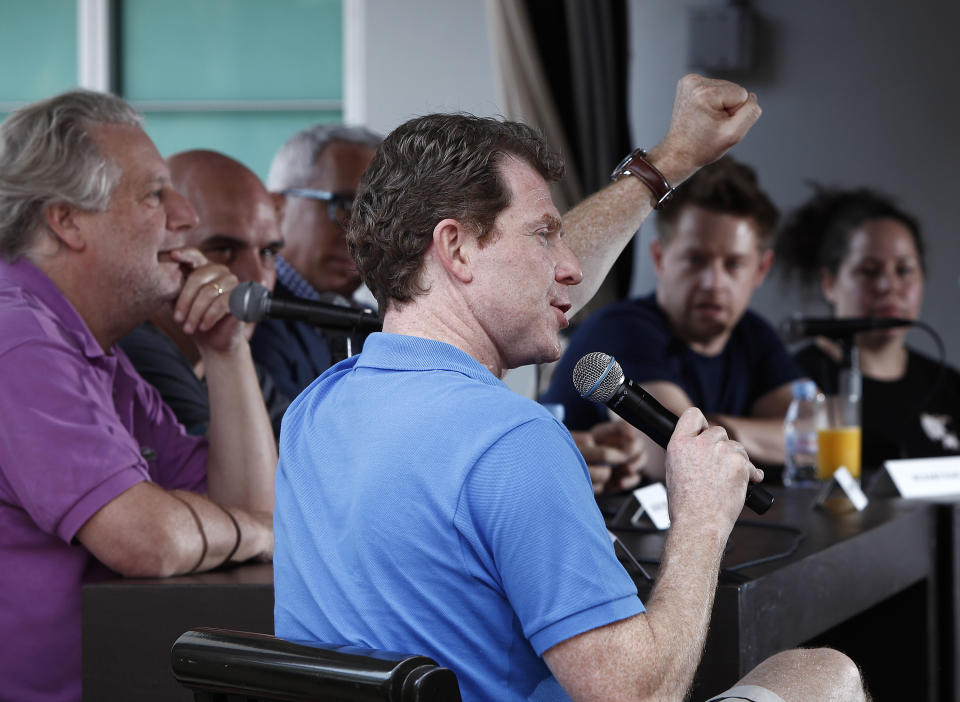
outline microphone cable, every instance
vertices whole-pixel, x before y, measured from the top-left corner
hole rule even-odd
[[[752,567],[785,559],[795,554],[807,533],[802,529],[793,525],[769,523],[755,520],[738,520],[734,524],[734,529],[737,527],[763,529],[782,532],[793,536],[786,548],[780,551],[736,564],[719,568],[719,574],[729,582],[743,582],[747,580],[739,571]],[[634,556],[618,538],[614,543],[619,545],[626,554],[629,562],[639,569],[643,577],[649,582],[654,581],[641,564],[655,565],[659,568],[660,559]],[[653,527],[640,525],[615,526],[617,532],[653,534],[664,534],[664,532]],[[730,553],[735,544],[734,532],[732,530],[724,549],[724,556]]]
[[[806,531],[791,525],[770,523],[753,520],[737,520],[734,526],[749,528],[764,529],[792,534],[793,537],[788,547],[784,550],[767,556],[763,556],[737,564],[721,568],[721,572],[735,573],[744,569],[776,561],[793,555],[798,549],[801,543],[806,537]],[[734,540],[731,535],[728,544]]]
[[[930,387],[922,397],[922,400],[915,406],[918,413],[923,410],[932,399],[939,388],[947,369],[945,345],[941,337],[938,333],[932,326],[921,320],[914,320],[913,325],[928,333],[933,340],[938,350],[938,367],[936,375]]]

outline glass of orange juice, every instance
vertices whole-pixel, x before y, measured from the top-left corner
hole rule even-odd
[[[859,481],[861,476],[861,426],[843,426],[818,430],[818,479],[823,480],[831,479],[835,470],[841,466],[845,466],[853,478]]]
[[[818,430],[818,479],[823,480],[830,480],[838,467],[845,466],[853,478],[859,482],[861,475],[861,444],[862,434],[859,416],[859,396],[838,395],[827,398],[829,426]]]

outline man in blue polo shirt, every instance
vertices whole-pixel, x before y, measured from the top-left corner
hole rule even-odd
[[[546,184],[560,177],[562,164],[535,131],[520,124],[460,115],[433,115],[408,121],[387,137],[364,176],[354,208],[348,243],[364,280],[379,300],[385,331],[368,337],[362,353],[329,369],[295,400],[284,419],[277,489],[275,568],[275,628],[278,636],[424,653],[456,671],[465,700],[682,699],[690,684],[704,641],[723,545],[742,506],[747,482],[763,478],[740,447],[693,408],[681,417],[667,456],[673,522],[656,588],[646,610],[616,557],[593,497],[588,471],[568,432],[543,407],[513,393],[499,380],[508,368],[559,357],[559,334],[570,312],[593,294],[606,268],[662,195],[660,181],[678,182],[737,142],[760,114],[755,97],[733,84],[690,76],[681,81],[669,134],[661,145],[632,157],[643,161],[636,177],[622,178],[561,219]],[[724,698],[775,701],[790,699],[864,699],[855,666],[840,653],[821,651],[785,653]],[[816,675],[797,676],[806,664],[817,665]],[[608,217],[602,232],[595,227],[601,211]]]
[[[728,156],[696,173],[657,214],[657,237],[650,246],[657,279],[656,293],[602,307],[577,328],[542,400],[564,405],[566,425],[576,433],[590,428],[607,419],[606,407],[581,398],[569,380],[576,362],[588,352],[601,351],[615,357],[627,375],[677,414],[694,405],[745,447],[752,460],[769,466],[783,463],[782,421],[791,399],[791,383],[803,375],[770,325],[746,307],[773,263],[771,244],[779,212],[758,184],[754,170]],[[662,478],[663,450],[652,444],[647,447],[644,474]]]

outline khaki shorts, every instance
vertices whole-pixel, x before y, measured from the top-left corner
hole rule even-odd
[[[721,694],[706,701],[709,702],[718,702],[722,701],[737,702],[784,702],[780,696],[763,687],[752,685],[743,685],[732,688]]]

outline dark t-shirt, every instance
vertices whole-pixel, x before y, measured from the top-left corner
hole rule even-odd
[[[863,378],[862,416],[862,464],[866,469],[879,468],[887,459],[931,457],[960,454],[958,435],[960,431],[960,373],[948,366],[944,367],[924,355],[908,349],[907,369],[902,379],[890,381]],[[795,359],[808,376],[827,394],[835,394],[840,365],[813,343],[795,353]]]
[[[138,372],[144,379],[160,391],[161,396],[190,434],[203,436],[206,432],[210,417],[208,390],[205,381],[198,378],[189,362],[180,352],[173,340],[150,323],[144,323],[120,340],[119,344]],[[255,363],[257,377],[275,435],[279,437],[282,417],[291,399],[280,392],[270,376],[262,367]]]
[[[271,375],[280,391],[290,398],[294,398],[333,364],[361,350],[365,334],[350,335],[348,352],[348,336],[340,332],[326,331],[305,322],[286,319],[265,319],[258,323],[250,343],[254,359]],[[277,299],[296,299],[292,292],[278,280],[272,296]]]
[[[578,360],[587,353],[598,351],[614,356],[628,378],[640,383],[662,381],[673,383],[683,389],[694,404],[706,413],[719,413],[741,416],[749,415],[752,404],[763,395],[803,375],[770,325],[754,313],[747,311],[732,331],[730,338],[720,354],[706,357],[694,351],[672,332],[666,317],[652,294],[645,297],[615,303],[600,309],[576,329],[566,351],[554,371],[550,386],[540,401],[563,404],[565,409],[565,422],[572,430],[587,429],[608,417],[605,406],[581,398],[572,384],[572,372]]]

